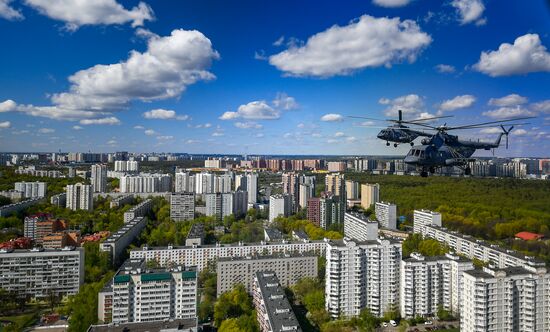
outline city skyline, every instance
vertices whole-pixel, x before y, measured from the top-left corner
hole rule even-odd
[[[434,115],[454,115],[451,124],[490,121],[517,116],[538,116],[527,126],[519,127],[512,133],[510,149],[498,148],[496,156],[546,156],[549,148],[550,97],[546,87],[550,85],[550,35],[550,10],[546,1],[533,1],[526,3],[471,0],[437,1],[379,0],[350,3],[344,7],[330,1],[296,3],[285,1],[274,3],[243,2],[239,5],[209,2],[162,3],[158,1],[108,1],[78,5],[55,1],[28,0],[20,1],[0,0],[0,38],[9,51],[0,54],[0,137],[3,151],[118,151],[258,154],[393,155],[406,153],[409,147],[389,148],[375,136],[380,129],[361,126],[383,126],[345,117],[349,115],[381,118],[396,117],[397,109],[403,109],[406,118]],[[459,133],[467,137],[495,140],[498,130],[488,128],[481,131],[466,131]],[[473,155],[491,156],[490,151]]]

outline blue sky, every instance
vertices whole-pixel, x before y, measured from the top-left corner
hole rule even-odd
[[[394,117],[397,109],[404,109],[406,119],[432,115],[454,115],[449,124],[491,121],[516,116],[538,116],[527,125],[515,130],[509,150],[497,149],[496,155],[550,156],[550,119],[550,6],[547,1],[479,0],[389,0],[337,1],[124,1],[106,0],[83,3],[72,0],[0,0],[0,146],[0,151],[161,151],[202,153],[325,154],[398,154],[407,152],[407,147],[389,148],[375,137],[379,129],[365,127],[384,123],[365,123],[345,116]],[[462,131],[463,136],[493,140],[499,131],[491,129]]]

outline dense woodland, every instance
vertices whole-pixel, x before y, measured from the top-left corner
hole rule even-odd
[[[544,234],[546,238],[550,238],[550,182],[533,180],[478,178],[431,177],[425,178],[410,176],[385,175],[383,176],[369,175],[365,173],[346,173],[346,178],[365,183],[379,183],[381,200],[397,203],[398,215],[406,216],[407,224],[412,225],[413,209],[428,209],[442,212],[444,226],[451,229],[483,239],[496,242],[530,254],[538,256],[550,263],[550,245],[547,241],[528,241],[514,240],[514,235],[521,231],[527,231]]]

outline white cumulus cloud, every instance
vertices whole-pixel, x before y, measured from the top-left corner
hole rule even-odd
[[[398,117],[398,111],[401,110],[405,114],[418,115],[424,108],[424,102],[423,98],[416,94],[410,94],[391,99],[385,98],[380,98],[379,103],[383,105],[388,105],[388,107],[384,110],[384,114],[389,117]]]
[[[9,20],[20,20],[24,18],[22,14],[16,9],[10,6],[11,1],[13,0],[0,0],[0,17]]]
[[[452,99],[446,100],[442,102],[439,106],[439,111],[443,112],[456,110],[470,107],[475,103],[476,99],[473,95],[460,95],[462,96],[457,96]]]
[[[548,100],[546,100],[534,103],[530,105],[531,109],[538,112],[549,113],[550,113],[550,99]]]
[[[334,26],[309,38],[305,44],[291,46],[284,51],[269,57],[269,63],[289,75],[302,76],[328,77],[338,75],[346,75],[368,67],[390,66],[395,63],[406,61],[414,62],[422,50],[431,43],[432,39],[429,35],[421,30],[417,23],[411,20],[402,21],[398,18],[377,18],[368,15],[364,15],[345,26]]]
[[[499,98],[491,98],[488,103],[488,105],[500,107],[504,107],[520,105],[524,104],[528,102],[528,98],[521,96],[517,94],[509,94],[509,95]]]
[[[83,127],[76,125],[75,125],[71,128],[74,130],[82,130],[83,128]]]
[[[412,1],[410,0],[372,0],[373,4],[383,7],[387,7],[391,8],[402,7],[407,5]]]
[[[143,113],[143,116],[147,119],[158,119],[167,120],[172,119],[181,120],[185,120],[189,119],[189,115],[177,115],[176,111],[171,110],[161,109],[154,109]]]
[[[474,23],[477,25],[484,25],[486,22],[486,18],[483,18],[482,16],[485,9],[485,6],[482,0],[452,0],[451,4],[456,10],[461,24],[465,24]]]
[[[550,54],[542,44],[538,34],[527,34],[517,38],[514,42],[514,44],[504,43],[500,45],[498,50],[492,51],[482,52],[480,58],[479,62],[472,67],[478,71],[493,77],[526,74],[534,72],[550,72]]]
[[[254,122],[237,122],[233,125],[235,125],[235,127],[242,129],[259,129],[263,128],[263,126]]]
[[[525,108],[518,105],[514,107],[502,107],[494,110],[488,111],[482,113],[483,115],[491,118],[500,120],[501,119],[513,118],[514,117],[533,116],[537,114]]]
[[[252,120],[272,120],[280,118],[280,111],[272,107],[262,100],[263,101],[254,101],[247,104],[240,105],[236,112],[229,111],[224,113],[219,119],[224,120],[230,120],[240,118]]]
[[[11,122],[9,121],[2,121],[4,122],[0,122],[0,128],[10,128],[11,126]]]
[[[0,113],[4,112],[8,112],[16,110],[17,104],[12,100],[6,100],[0,103]]]
[[[146,20],[150,21],[154,19],[154,14],[150,6],[143,2],[129,10],[125,8],[114,0],[25,0],[25,4],[35,9],[42,14],[52,19],[61,21],[66,23],[66,27],[70,30],[75,30],[84,25],[99,25],[122,24],[131,22],[132,27],[141,26]]]
[[[435,66],[435,68],[439,73],[448,74],[454,73],[456,70],[456,68],[454,66],[445,64],[439,64]]]
[[[144,131],[145,135],[150,136],[152,136],[156,134],[156,132],[155,131],[151,129],[148,129]]]
[[[272,102],[274,106],[275,107],[279,109],[286,110],[291,110],[299,108],[299,104],[296,101],[294,97],[289,96],[285,93],[278,93],[276,97]]]
[[[320,120],[326,122],[339,122],[343,121],[343,116],[339,114],[331,113],[327,114],[326,114],[321,117]]]
[[[119,119],[115,117],[104,117],[106,118],[90,119],[84,119],[80,120],[80,124],[83,125],[118,125],[121,123]]]

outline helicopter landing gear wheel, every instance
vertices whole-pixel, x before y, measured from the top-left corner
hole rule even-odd
[[[471,176],[471,169],[470,167],[466,167],[464,171],[464,174],[469,176],[470,174]]]
[[[394,143],[394,144],[395,149],[398,145],[397,143]]]
[[[429,172],[433,174],[434,172],[435,174],[435,168],[434,167],[430,167],[429,170]]]
[[[390,143],[388,142],[386,142],[386,146],[390,146]]]
[[[428,177],[428,171],[427,173],[424,169],[422,172],[421,170],[420,176],[423,177]]]

